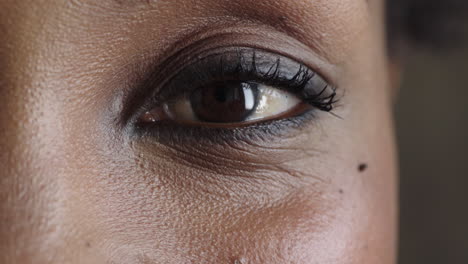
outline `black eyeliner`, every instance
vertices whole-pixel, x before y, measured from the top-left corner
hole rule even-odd
[[[143,113],[152,109],[177,100],[188,95],[196,89],[217,81],[232,81],[255,82],[273,86],[278,89],[282,89],[295,95],[312,107],[291,117],[261,121],[257,123],[241,124],[237,127],[218,127],[188,126],[171,121],[160,121],[152,123],[135,123],[136,133],[140,135],[147,135],[162,141],[179,142],[189,140],[206,140],[212,143],[219,143],[231,140],[262,140],[290,135],[291,129],[299,131],[317,117],[318,112],[332,112],[336,99],[336,89],[329,85],[319,74],[308,67],[290,58],[270,52],[253,48],[237,47],[228,49],[219,50],[200,56],[196,56],[187,62],[184,67],[180,67],[176,70],[167,70],[170,75],[163,78],[157,75],[158,87],[153,79],[144,86],[154,86],[153,91],[147,99],[140,112]]]

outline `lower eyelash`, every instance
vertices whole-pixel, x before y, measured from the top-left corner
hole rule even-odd
[[[299,131],[305,129],[310,122],[318,119],[317,113],[317,109],[311,109],[301,114],[287,118],[256,123],[248,126],[228,128],[215,128],[196,126],[182,126],[170,121],[164,122],[140,124],[137,125],[137,135],[141,137],[149,136],[164,144],[212,144],[224,144],[227,142],[235,142],[239,141],[246,142],[255,142],[270,141],[290,135],[292,131]]]

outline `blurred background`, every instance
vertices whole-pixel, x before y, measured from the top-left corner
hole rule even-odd
[[[468,264],[468,48],[450,53],[438,53],[421,50],[410,57],[407,71],[403,79],[403,85],[397,107],[397,120],[401,167],[400,190],[400,264]]]

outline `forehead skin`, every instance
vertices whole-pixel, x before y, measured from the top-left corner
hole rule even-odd
[[[0,169],[0,263],[243,263],[395,263],[396,178],[389,84],[383,25],[383,3],[379,1],[349,0],[238,0],[110,1],[59,0],[25,1],[2,0],[0,6]],[[221,46],[243,46],[256,47],[289,56],[308,65],[338,87],[340,101],[334,116],[324,114],[301,130],[284,133],[280,140],[241,141],[223,145],[184,139],[179,142],[160,142],[151,137],[135,137],[127,126],[121,126],[118,121],[130,107],[126,98],[135,91],[135,81],[151,69],[163,68],[170,57],[185,48],[208,49]],[[361,163],[367,163],[367,170],[357,170]]]

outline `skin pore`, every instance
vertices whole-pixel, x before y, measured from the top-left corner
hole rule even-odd
[[[172,0],[102,0],[40,1],[9,0],[0,2],[0,93],[0,224],[0,263],[243,263],[395,263],[396,203],[396,167],[393,134],[391,83],[385,36],[384,2],[380,0]],[[206,56],[215,50],[221,52],[234,47],[247,47],[295,60],[316,72],[336,88],[338,101],[332,112],[316,111],[313,116],[288,123],[272,122],[269,127],[213,130],[153,125],[142,127],[135,122],[147,109],[147,102],[156,89],[164,90],[167,77],[187,65],[189,56]]]

